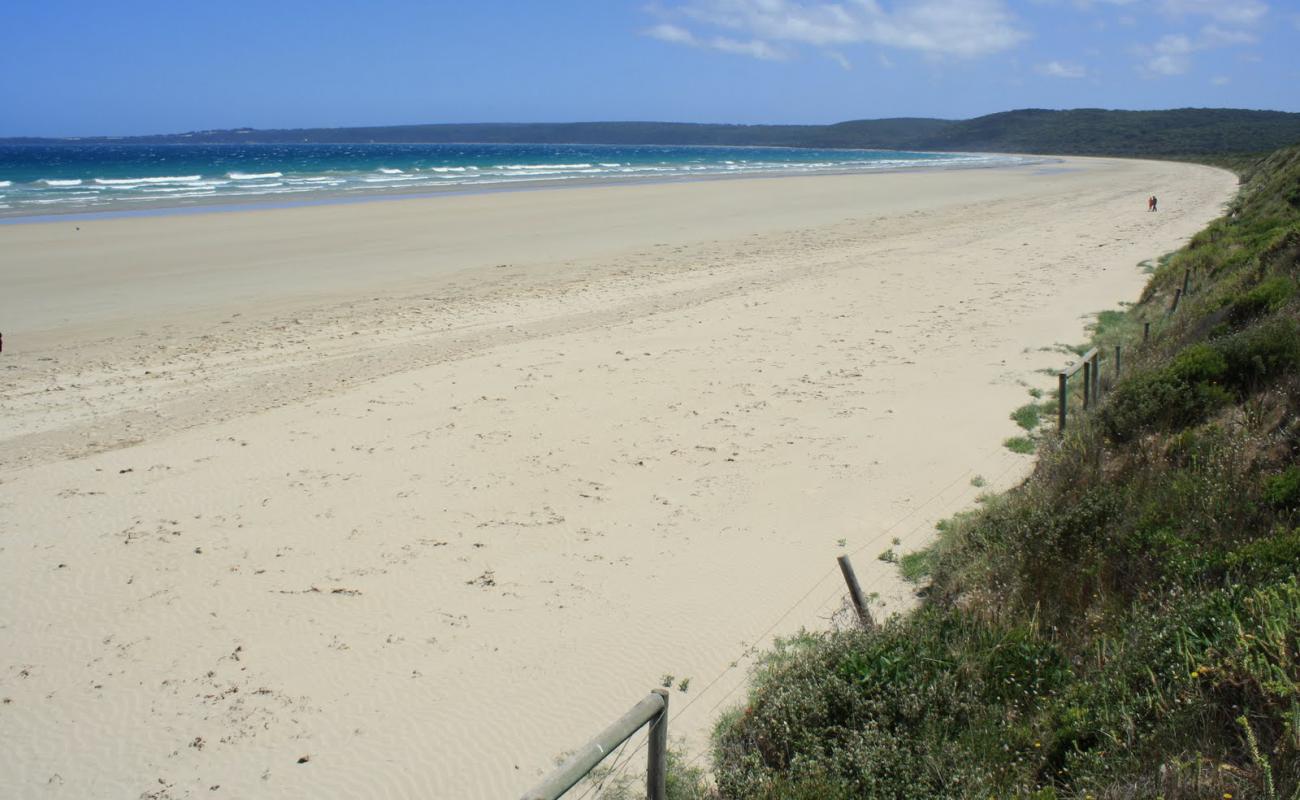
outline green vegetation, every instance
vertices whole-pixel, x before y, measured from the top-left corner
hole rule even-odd
[[[171,143],[534,143],[778,146],[821,148],[863,148],[1177,157],[1206,161],[1239,170],[1249,161],[1241,142],[1257,153],[1300,142],[1300,114],[1232,109],[1180,109],[1156,111],[1123,111],[1096,109],[1053,110],[1027,109],[1003,112],[961,121],[921,118],[858,120],[828,125],[740,125],[645,122],[539,123],[492,123],[260,130],[212,130],[108,140],[89,138],[82,142]],[[33,139],[0,139],[0,144],[62,141]]]
[[[899,561],[900,574],[906,580],[915,584],[930,576],[933,565],[933,550],[926,549],[921,551],[905,554]]]
[[[938,525],[939,537],[930,548],[898,559],[905,578],[930,581],[922,607],[875,630],[804,634],[782,642],[757,666],[748,700],[719,722],[714,741],[714,777],[723,798],[994,797],[1075,798],[1300,798],[1300,349],[1300,147],[1271,154],[1246,174],[1243,188],[1226,215],[1158,264],[1139,304],[1099,316],[1090,346],[1124,345],[1124,377],[1105,376],[1099,407],[1073,416],[1065,436],[1044,438],[1034,473],[1022,486]],[[1186,276],[1192,290],[1174,315],[1164,315]],[[1153,321],[1152,341],[1141,344],[1141,322]]]
[[[1031,403],[1023,406],[1017,409],[1010,415],[1012,420],[1016,422],[1019,426],[1027,431],[1033,431],[1038,425],[1040,421],[1040,407],[1036,404]]]
[[[1021,436],[1007,438],[1003,443],[1003,446],[1015,453],[1022,454],[1033,454],[1037,446],[1035,442],[1032,438]]]

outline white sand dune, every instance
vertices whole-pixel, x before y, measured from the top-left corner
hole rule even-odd
[[[1135,264],[1175,248],[1218,213],[1236,183],[1228,173],[1188,164],[1072,159],[1057,167],[582,188],[275,210],[0,227],[0,587],[0,782],[7,797],[500,797],[520,794],[566,749],[579,745],[671,673],[690,687],[673,693],[671,730],[697,748],[719,710],[735,703],[754,648],[802,626],[822,627],[843,597],[833,558],[852,551],[862,580],[888,610],[905,607],[910,594],[877,553],[921,547],[936,520],[972,503],[977,473],[999,490],[1024,476],[1030,461],[999,446],[1016,428],[1006,417],[1065,357],[1040,346],[1079,341],[1088,313],[1134,298],[1146,278]],[[1153,191],[1162,211],[1144,212]]]

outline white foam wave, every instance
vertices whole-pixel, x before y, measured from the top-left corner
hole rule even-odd
[[[216,191],[214,187],[191,186],[182,186],[180,187],[153,187],[144,189],[145,192],[154,193],[200,192],[207,193],[213,193]]]
[[[598,166],[608,168],[619,167],[623,165],[620,163],[607,163],[601,162],[603,163],[598,163]]]
[[[496,169],[519,170],[561,170],[590,168],[593,165],[589,163],[582,163],[578,164],[553,164],[531,165],[498,165]]]
[[[192,175],[188,176],[171,176],[112,179],[94,178],[94,184],[109,186],[118,186],[169,183],[192,182],[201,180],[201,175]]]
[[[279,178],[284,176],[281,172],[257,173],[245,173],[232,171],[226,175],[233,180],[253,180]]]
[[[65,180],[53,179],[43,179],[36,182],[52,187],[59,187],[78,186],[82,184],[82,179],[69,179]]]
[[[8,187],[12,185],[11,181],[4,180],[6,181],[0,181],[0,188],[3,188]]]
[[[431,171],[436,173],[459,172],[466,172],[466,167],[432,167],[427,169],[427,171]]]
[[[379,168],[378,171],[384,174],[393,175],[404,174],[404,171],[400,169],[386,168]]]

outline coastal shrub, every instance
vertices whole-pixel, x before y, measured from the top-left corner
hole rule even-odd
[[[1296,287],[1295,281],[1285,276],[1275,276],[1262,282],[1254,288],[1232,301],[1229,310],[1229,317],[1232,322],[1239,325],[1261,315],[1277,311],[1285,305],[1295,293]]]
[[[1300,467],[1291,466],[1281,473],[1268,478],[1265,484],[1263,495],[1265,500],[1275,508],[1284,509],[1292,509],[1300,506]]]
[[[1223,356],[1210,346],[1202,344],[1165,369],[1133,375],[1120,382],[1100,413],[1100,418],[1108,433],[1114,440],[1127,441],[1148,428],[1179,429],[1204,419],[1207,415],[1231,402],[1232,395],[1215,381],[1227,370],[1227,363]]]
[[[1284,373],[1293,372],[1300,363],[1300,324],[1288,317],[1268,320],[1222,340],[1218,345],[1223,353],[1226,365],[1225,377],[1230,384],[1241,391],[1259,388],[1262,382],[1279,377]]]

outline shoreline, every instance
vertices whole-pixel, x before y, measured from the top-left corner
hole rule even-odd
[[[1137,263],[1175,248],[1220,213],[1237,180],[1221,169],[1167,162],[1065,159],[1067,171],[983,170],[623,187],[442,201],[323,207],[0,229],[0,244],[13,254],[0,319],[7,336],[0,387],[9,422],[0,456],[0,577],[11,589],[0,607],[0,730],[15,746],[0,752],[0,768],[20,795],[138,794],[164,783],[175,794],[346,796],[383,793],[484,798],[523,791],[565,750],[581,744],[669,674],[692,681],[673,693],[671,731],[698,753],[715,716],[737,695],[756,648],[807,626],[824,627],[844,596],[833,559],[846,552],[885,613],[908,607],[912,591],[876,552],[918,550],[934,522],[1025,475],[1031,462],[1000,447],[1019,428],[1006,417],[1062,358],[1043,344],[1077,340],[1089,315],[1135,296],[1146,280]],[[1153,185],[1163,199],[1159,215],[1141,208]]]
[[[128,207],[89,211],[73,209],[37,214],[6,214],[0,210],[0,226],[57,222],[235,212],[437,198],[513,192],[545,191],[556,189],[646,185],[774,178],[822,177],[988,169],[1015,169],[1061,163],[1065,157],[1006,153],[996,154],[945,152],[944,155],[994,155],[1026,159],[1021,164],[967,164],[802,171],[796,169],[734,174],[714,173],[703,175],[652,176],[638,177],[612,175],[606,178],[542,179],[489,182],[431,190],[426,186],[405,191],[396,186],[372,190],[327,190],[300,193],[302,198],[271,201],[258,198],[219,197],[190,204],[158,205],[146,208]],[[909,152],[874,150],[868,152]],[[719,149],[735,149],[725,146],[715,146]]]

